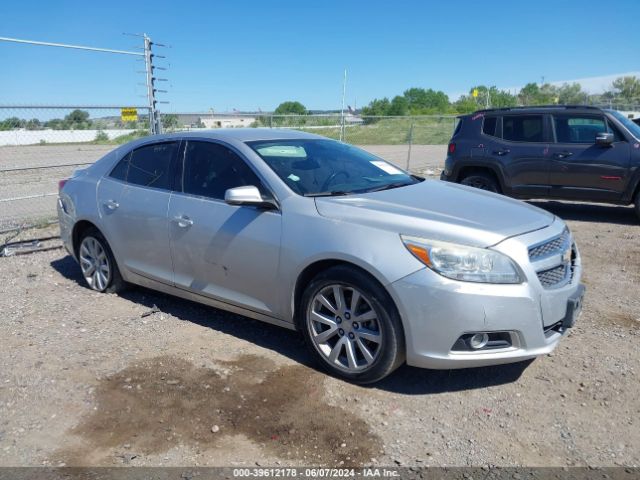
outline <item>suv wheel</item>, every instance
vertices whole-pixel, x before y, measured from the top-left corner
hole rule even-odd
[[[84,233],[78,248],[78,258],[82,272],[84,278],[90,288],[99,292],[116,293],[124,289],[125,283],[122,278],[119,271],[112,252],[108,244],[102,234],[96,228],[91,228]]]
[[[636,214],[640,220],[640,188],[635,197],[634,204],[634,206]]]
[[[300,322],[306,342],[323,368],[333,374],[354,382],[363,384],[375,382],[387,376],[403,362],[405,357],[404,340],[402,325],[394,304],[386,291],[373,279],[366,274],[355,269],[343,266],[331,268],[320,274],[310,283],[303,294],[300,311],[302,317]]]
[[[471,173],[462,178],[460,182],[461,184],[474,187],[480,189],[490,191],[496,193],[500,193],[500,189],[498,184],[494,178],[491,175],[483,173]]]

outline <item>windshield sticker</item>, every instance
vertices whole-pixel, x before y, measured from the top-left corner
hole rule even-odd
[[[274,145],[266,147],[257,149],[257,152],[262,156],[289,157],[302,158],[306,158],[306,152],[303,147],[283,145]]]
[[[399,169],[390,164],[387,163],[383,161],[371,161],[370,163],[389,174],[393,175],[402,174],[404,173]]]
[[[300,180],[300,177],[297,176],[293,174],[291,174],[286,178],[288,178],[293,181],[296,182]]]

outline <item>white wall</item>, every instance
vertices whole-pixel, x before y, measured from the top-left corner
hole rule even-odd
[[[38,144],[42,141],[49,143],[66,143],[87,142],[95,140],[96,136],[100,130],[13,130],[11,131],[0,131],[0,146],[11,145],[25,145]],[[101,130],[111,139],[134,132],[136,130],[130,129],[119,129],[115,130]]]

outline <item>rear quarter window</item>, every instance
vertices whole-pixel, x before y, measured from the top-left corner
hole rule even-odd
[[[482,128],[482,133],[486,135],[493,136],[497,136],[498,117],[484,117]]]

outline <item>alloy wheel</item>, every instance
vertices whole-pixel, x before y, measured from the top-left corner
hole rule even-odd
[[[377,314],[368,298],[360,291],[350,286],[334,284],[322,288],[313,298],[308,308],[307,317],[307,326],[315,348],[330,365],[349,373],[360,372],[372,366],[381,353],[383,334]]]
[[[90,287],[95,290],[100,291],[104,291],[107,287],[111,279],[111,268],[108,256],[103,245],[95,238],[91,236],[87,236],[82,240],[79,251],[80,266],[84,277]]]

